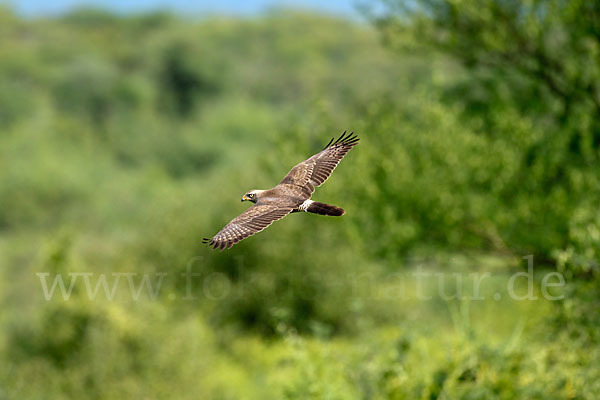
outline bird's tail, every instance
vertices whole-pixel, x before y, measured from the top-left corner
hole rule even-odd
[[[307,207],[306,211],[309,212],[321,215],[332,216],[341,216],[345,214],[345,210],[336,206],[331,205],[314,201]]]

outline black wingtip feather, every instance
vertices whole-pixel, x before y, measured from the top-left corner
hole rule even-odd
[[[353,146],[357,144],[359,140],[358,135],[354,134],[354,132],[347,134],[347,131],[344,131],[340,137],[331,144],[331,142],[325,147],[349,146]]]
[[[328,148],[333,142],[335,139],[335,137],[332,137],[330,141],[329,141],[327,145],[324,146],[323,150]]]
[[[336,140],[335,144],[338,144],[343,142],[344,138],[346,135],[347,131],[344,131],[340,137]]]
[[[344,131],[339,138],[335,139],[335,137],[331,139],[328,143],[323,149],[324,150],[330,147],[341,146],[353,146],[357,144],[359,140],[358,135],[353,132],[353,131],[348,134],[347,135],[347,131]]]

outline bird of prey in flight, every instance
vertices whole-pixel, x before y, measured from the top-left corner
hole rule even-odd
[[[251,201],[253,205],[229,223],[215,235],[211,238],[206,238],[202,241],[215,249],[230,248],[240,241],[263,230],[275,221],[295,212],[306,212],[330,216],[342,216],[345,212],[342,208],[310,200],[315,188],[322,185],[328,178],[342,159],[359,141],[358,137],[351,132],[348,136],[345,131],[337,140],[331,139],[323,150],[293,167],[278,185],[269,190],[252,190],[244,194],[240,201]]]

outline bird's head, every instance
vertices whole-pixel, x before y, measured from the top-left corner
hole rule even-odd
[[[259,190],[251,190],[243,195],[241,199],[242,203],[244,201],[250,201],[254,203],[256,203],[258,199],[259,194],[263,191]]]

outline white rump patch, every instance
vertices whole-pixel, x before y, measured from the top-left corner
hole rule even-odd
[[[299,206],[299,210],[302,211],[307,211],[308,207],[315,201],[310,200],[306,200]]]

